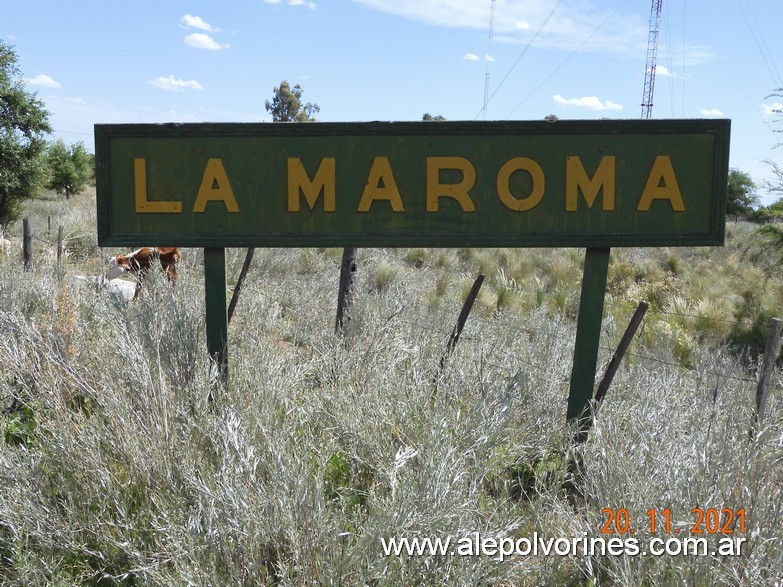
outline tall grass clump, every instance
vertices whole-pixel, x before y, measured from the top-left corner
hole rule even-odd
[[[711,552],[721,537],[745,538],[742,552],[733,556],[651,556],[631,558],[604,556],[593,562],[599,570],[598,575],[606,584],[629,585],[758,585],[774,583],[783,569],[783,554],[778,546],[783,515],[781,504],[781,414],[779,409],[753,441],[749,440],[748,430],[753,420],[752,404],[755,382],[742,379],[742,369],[724,352],[701,353],[694,362],[700,366],[691,372],[663,364],[652,370],[641,364],[630,367],[617,384],[618,396],[599,413],[590,441],[583,447],[584,487],[587,510],[585,531],[592,534],[608,518],[601,508],[626,508],[636,532],[633,536],[644,543],[652,536],[649,511],[654,509],[658,518],[657,536],[667,540],[679,532],[682,537],[706,537]],[[693,508],[742,511],[749,517],[745,533],[740,533],[736,518],[732,527],[734,534],[708,533],[701,523],[702,534],[690,533],[699,520]],[[671,513],[672,530],[668,533],[661,531],[664,509]]]

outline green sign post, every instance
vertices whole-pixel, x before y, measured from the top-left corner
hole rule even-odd
[[[101,246],[138,246],[146,244],[205,247],[208,346],[224,367],[227,363],[224,247],[358,246],[375,247],[587,247],[568,419],[580,418],[592,397],[609,251],[614,246],[686,246],[723,244],[730,127],[728,120],[374,123],[95,125],[98,203],[98,239]]]

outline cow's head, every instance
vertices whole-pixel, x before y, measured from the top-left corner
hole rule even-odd
[[[106,278],[113,279],[127,273],[138,274],[149,269],[154,254],[154,250],[146,247],[127,254],[119,254],[110,260]]]

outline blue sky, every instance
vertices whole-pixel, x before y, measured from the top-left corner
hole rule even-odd
[[[92,126],[96,123],[166,122],[250,122],[271,120],[263,105],[283,79],[302,86],[304,100],[320,105],[319,121],[420,120],[424,112],[454,120],[540,120],[552,113],[563,119],[640,119],[651,7],[649,0],[496,0],[493,36],[488,38],[492,0],[240,0],[220,2],[170,0],[122,2],[102,0],[29,0],[4,3],[0,38],[14,46],[29,89],[45,102],[57,137],[93,148]],[[654,100],[653,118],[730,118],[732,122],[731,165],[749,173],[758,182],[771,177],[766,159],[783,163],[783,135],[773,133],[774,111],[783,107],[783,97],[768,96],[783,85],[783,3],[779,0],[663,0]],[[758,193],[767,204],[775,199],[762,189]],[[485,88],[490,99],[484,108]]]

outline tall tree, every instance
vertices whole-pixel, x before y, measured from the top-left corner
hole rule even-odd
[[[313,122],[316,120],[313,115],[321,110],[317,104],[310,103],[302,104],[301,100],[303,91],[299,84],[295,85],[292,90],[288,81],[282,81],[279,87],[274,88],[274,95],[271,101],[266,99],[265,106],[266,110],[271,113],[274,122]]]
[[[43,102],[37,99],[36,94],[27,92],[17,61],[17,57],[12,47],[0,40],[0,227],[6,226],[21,216],[22,204],[25,200],[35,197],[45,178],[45,168],[43,158],[46,146],[45,135],[52,131],[47,118],[49,114],[45,109]]]
[[[727,197],[727,214],[738,215],[746,215],[752,212],[754,208],[760,204],[760,199],[756,192],[757,187],[750,175],[733,167],[729,172],[728,176]]]
[[[92,174],[91,167],[91,158],[82,141],[67,147],[62,140],[58,140],[50,145],[47,153],[50,172],[48,187],[55,190],[59,194],[64,194],[67,199],[83,190]]]

